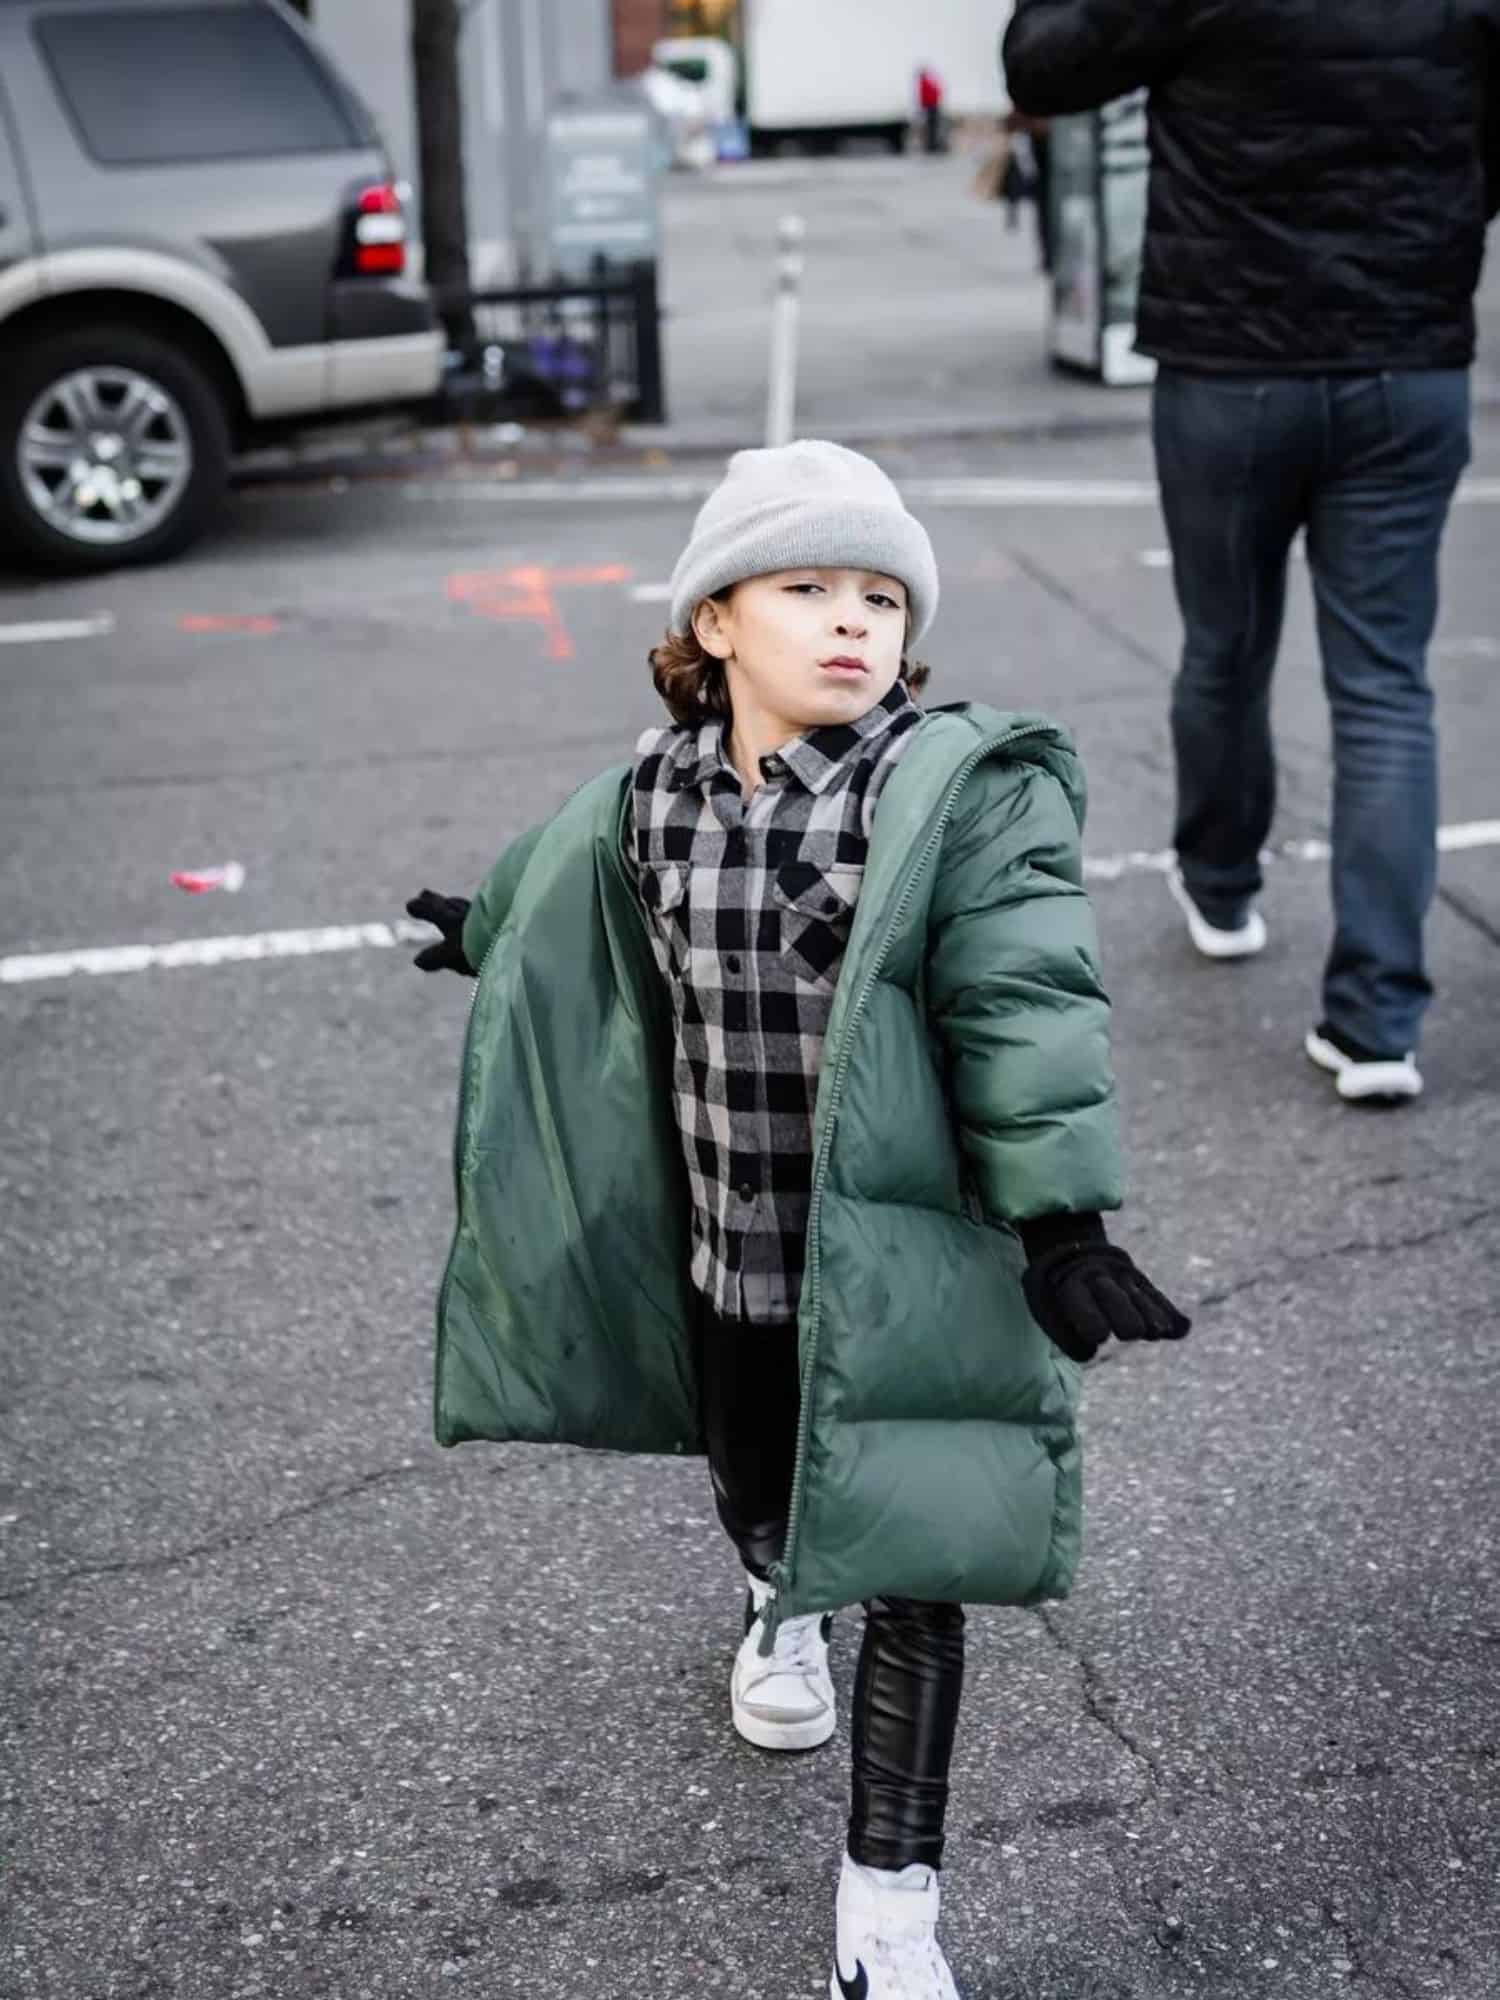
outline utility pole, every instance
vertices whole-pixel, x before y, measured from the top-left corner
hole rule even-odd
[[[410,0],[410,32],[417,119],[421,222],[427,276],[452,345],[463,348],[472,340],[472,315],[466,303],[470,285],[467,206],[462,136],[463,112],[459,55],[462,21],[459,0]]]

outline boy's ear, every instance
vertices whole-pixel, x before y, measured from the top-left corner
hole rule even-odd
[[[733,644],[724,628],[723,615],[724,606],[712,597],[701,601],[695,609],[691,620],[693,632],[704,653],[722,662],[731,659],[733,652]]]

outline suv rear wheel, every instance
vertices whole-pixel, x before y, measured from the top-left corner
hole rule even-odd
[[[222,397],[196,359],[155,333],[124,325],[68,333],[15,356],[0,389],[0,531],[22,557],[49,567],[85,572],[154,561],[178,553],[206,527],[220,503],[229,470],[229,428]]]

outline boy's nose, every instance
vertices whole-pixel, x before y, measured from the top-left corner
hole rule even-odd
[[[847,609],[840,617],[837,624],[837,631],[841,636],[858,637],[862,638],[868,635],[868,622],[861,614]]]

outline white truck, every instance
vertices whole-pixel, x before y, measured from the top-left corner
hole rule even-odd
[[[874,139],[902,152],[915,115],[918,71],[925,67],[935,72],[943,85],[943,107],[948,116],[999,116],[1006,107],[999,65],[999,39],[1009,10],[1004,0],[740,0],[740,39],[743,56],[745,111],[752,151],[766,154],[789,142],[824,151],[852,138]]]

